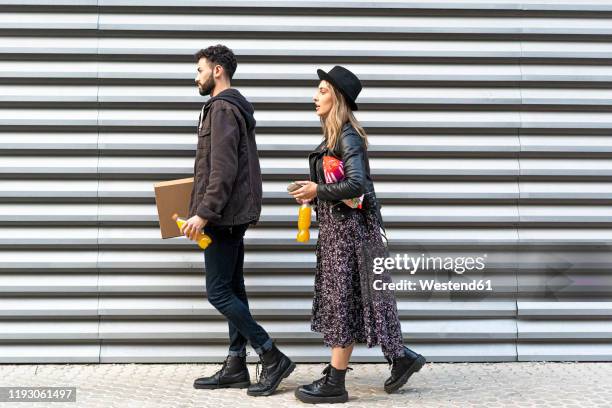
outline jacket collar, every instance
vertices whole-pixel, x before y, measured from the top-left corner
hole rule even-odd
[[[327,151],[328,150],[325,140],[323,140],[313,151],[309,153],[309,160],[312,156],[321,154]]]

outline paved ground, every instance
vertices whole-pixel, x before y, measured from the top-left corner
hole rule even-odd
[[[397,394],[387,395],[381,386],[388,373],[388,366],[384,364],[351,364],[352,370],[347,375],[347,386],[350,398],[348,404],[331,406],[363,407],[610,407],[612,403],[612,363],[427,363]],[[268,397],[248,397],[243,390],[196,390],[192,388],[193,379],[203,374],[211,374],[221,365],[211,364],[118,364],[76,365],[0,365],[0,386],[77,386],[77,402],[45,403],[40,402],[0,403],[0,407],[105,407],[164,407],[233,407],[308,407],[295,399],[293,392],[296,386],[319,377],[324,364],[300,364],[291,376],[283,382],[275,395]],[[255,365],[251,364],[249,368],[254,379]]]

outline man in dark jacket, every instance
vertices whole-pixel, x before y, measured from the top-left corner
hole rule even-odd
[[[248,387],[247,394],[255,396],[272,394],[278,386],[295,368],[295,364],[277,348],[268,333],[252,318],[244,285],[243,270],[244,248],[243,237],[249,226],[258,222],[261,213],[262,187],[261,173],[255,138],[255,121],[253,107],[238,90],[232,88],[230,83],[237,66],[236,58],[231,50],[220,44],[200,51],[194,55],[197,62],[196,84],[202,96],[211,95],[201,110],[197,131],[198,139],[194,170],[194,186],[191,196],[189,218],[180,232],[195,241],[196,234],[203,228],[213,241],[204,252],[207,297],[210,302],[228,321],[230,344],[228,355],[221,369],[211,376],[195,379],[194,388],[241,388]],[[259,355],[263,368],[257,383],[251,385],[246,363],[246,345],[248,341]]]

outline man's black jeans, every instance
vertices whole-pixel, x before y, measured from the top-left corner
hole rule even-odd
[[[259,355],[268,350],[272,347],[272,340],[268,334],[253,318],[250,312],[244,284],[243,270],[244,252],[243,237],[250,224],[230,226],[221,226],[211,225],[207,223],[203,231],[211,237],[212,243],[204,250],[206,287],[208,300],[228,321],[230,342],[229,355],[240,356],[246,356],[246,346],[247,340]]]

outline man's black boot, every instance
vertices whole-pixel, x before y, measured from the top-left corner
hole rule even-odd
[[[262,370],[258,377],[258,382],[248,386],[247,395],[252,396],[267,396],[274,393],[281,381],[292,373],[296,365],[273,344],[271,349],[265,352],[260,355],[260,361],[262,365]]]
[[[246,356],[232,356],[228,355],[223,364],[221,369],[211,376],[199,378],[194,381],[194,388],[201,389],[234,388],[244,388],[250,386],[250,378],[246,363]]]
[[[348,399],[348,393],[345,388],[345,377],[347,370],[353,370],[347,366],[347,369],[341,370],[334,368],[330,363],[323,371],[324,377],[314,381],[310,384],[301,386],[296,389],[295,394],[296,398],[305,403],[345,403]]]
[[[426,361],[425,357],[415,352],[404,346],[404,356],[394,358],[392,362],[388,357],[387,360],[391,366],[391,376],[384,382],[384,388],[387,393],[391,393],[397,390],[404,385],[412,374],[419,371],[422,368]]]

